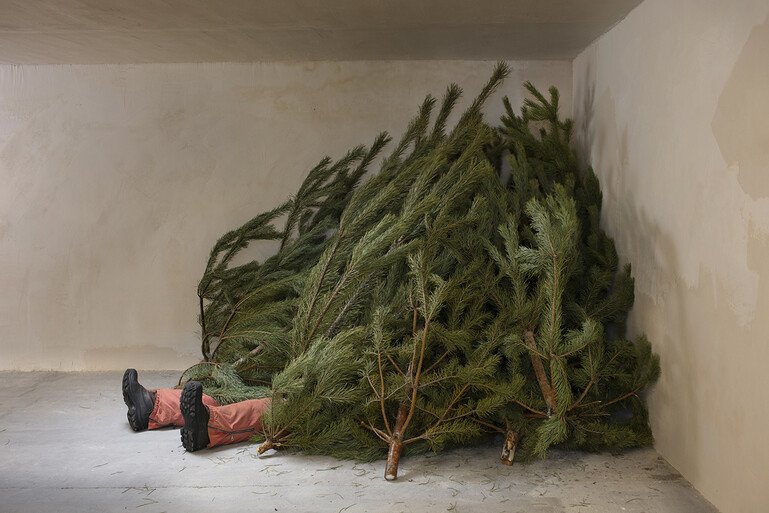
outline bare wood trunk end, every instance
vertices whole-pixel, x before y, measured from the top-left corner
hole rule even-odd
[[[518,433],[510,430],[507,430],[505,437],[501,457],[501,462],[504,464],[509,466],[513,464],[516,449],[520,438]]]
[[[385,479],[389,481],[397,480],[399,461],[403,445],[401,442],[394,441],[390,443],[385,471]]]
[[[406,421],[408,414],[408,410],[405,403],[402,403],[398,411],[395,425],[389,448],[385,471],[385,479],[389,481],[396,480],[398,471],[400,456],[402,451],[404,431]]]
[[[270,440],[266,440],[266,441],[259,445],[257,449],[257,454],[261,455],[271,449],[275,448],[275,446]]]

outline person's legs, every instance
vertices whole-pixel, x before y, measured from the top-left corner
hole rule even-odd
[[[256,434],[263,432],[261,418],[270,403],[270,398],[248,400],[228,405],[208,408],[210,415],[208,424],[209,448],[221,445],[232,444],[247,440]]]
[[[127,417],[130,425],[136,432],[148,429],[157,429],[170,426],[180,427],[184,425],[184,419],[180,411],[180,400],[181,390],[175,389],[159,389],[155,391],[150,391],[138,383],[138,375],[136,369],[127,369],[123,375],[122,386],[124,401],[128,408]],[[211,397],[203,394],[201,400],[208,406],[218,406],[218,402]]]
[[[170,426],[179,427],[184,426],[184,418],[180,409],[180,397],[183,390],[177,389],[156,389],[155,394],[154,408],[149,416],[147,429],[157,429]],[[213,398],[203,393],[202,402],[207,406],[219,406],[219,403]]]
[[[181,393],[180,406],[181,412],[184,418],[184,426],[181,431],[181,437],[183,445],[187,451],[193,452],[204,448],[241,442],[260,432],[262,428],[261,417],[270,404],[269,398],[249,400],[223,406],[210,406],[205,404],[203,400],[202,387],[199,382],[188,382]]]

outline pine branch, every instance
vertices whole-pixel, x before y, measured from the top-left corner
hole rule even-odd
[[[378,369],[380,380],[380,393],[379,393],[381,413],[388,435],[392,436],[392,433],[386,412],[384,396],[385,392],[385,381],[382,364],[381,352],[378,352],[377,355]]]
[[[246,356],[242,357],[236,361],[232,364],[233,368],[238,368],[250,358],[257,356],[264,348],[266,346],[263,344],[261,344],[249,352]]]
[[[544,399],[550,412],[556,411],[557,407],[555,394],[550,384],[543,364],[539,356],[534,349],[536,346],[532,330],[527,330],[524,334],[525,341],[530,349],[530,356],[532,365]]]

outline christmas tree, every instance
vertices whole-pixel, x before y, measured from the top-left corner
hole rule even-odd
[[[434,99],[429,95],[378,173],[363,181],[363,173],[388,140],[381,134],[370,149],[356,148],[338,162],[324,161],[312,171],[294,199],[223,236],[214,248],[199,289],[205,361],[185,372],[181,380],[203,380],[208,393],[225,401],[268,395],[274,399],[263,420],[265,433],[259,451],[283,447],[362,460],[387,456],[385,478],[396,479],[401,452],[434,451],[479,440],[497,431],[503,435],[503,462],[545,456],[550,446],[619,450],[652,442],[641,394],[657,377],[660,365],[643,336],[634,342],[624,339],[625,321],[634,298],[630,266],[620,269],[614,244],[600,227],[601,190],[592,169],[580,170],[570,144],[571,122],[559,119],[557,89],[547,98],[527,82],[529,97],[518,116],[507,99],[501,126],[494,128],[483,121],[482,106],[507,73],[505,65],[498,65],[488,83],[449,132],[445,124],[462,91],[450,85],[433,121]],[[253,240],[280,240],[278,252],[268,260],[230,267],[233,255]],[[273,224],[283,215],[286,221],[280,231]]]
[[[186,370],[179,383],[195,380],[205,383],[207,393],[223,403],[264,396],[273,373],[282,369],[288,358],[285,347],[298,303],[298,292],[311,268],[316,264],[328,241],[328,233],[338,228],[340,216],[368,167],[390,139],[382,132],[368,149],[362,146],[356,147],[335,163],[327,157],[311,170],[295,196],[273,210],[258,215],[240,227],[223,235],[214,246],[198,287],[203,363]],[[256,241],[280,241],[278,251],[263,262],[252,261],[236,266],[230,265],[238,253]],[[275,227],[280,221],[283,225],[280,230]]]
[[[276,208],[257,216],[238,228],[223,235],[213,247],[208,263],[198,286],[203,357],[207,360],[211,359],[210,349],[212,337],[218,342],[235,338],[237,334],[224,338],[230,330],[230,325],[241,312],[248,309],[249,301],[261,304],[284,293],[291,283],[290,279],[316,262],[326,240],[326,232],[335,228],[352,190],[356,187],[368,166],[388,141],[387,134],[380,134],[369,150],[359,145],[334,164],[328,156],[311,170],[295,196]],[[280,241],[278,252],[261,263],[253,261],[237,266],[229,266],[234,257],[251,243],[258,240],[265,241]],[[275,222],[285,216],[281,230],[276,229]]]
[[[383,393],[391,395],[378,420],[366,419],[358,403],[348,410],[347,438],[358,441],[360,453],[372,454],[381,446],[382,432],[392,436],[388,415],[407,408],[411,414],[392,421],[398,432],[391,445],[397,449],[405,442],[430,441],[436,448],[452,435],[467,439],[466,428],[478,435],[478,428],[447,415],[440,422],[427,422],[421,412],[415,414],[415,396],[420,395],[420,376],[424,377],[421,387],[426,389],[439,373],[459,366],[459,359],[444,352],[461,350],[468,354],[474,349],[468,341],[473,325],[482,325],[485,318],[483,288],[474,283],[473,266],[456,275],[455,283],[444,283],[430,293],[425,290],[441,280],[439,273],[451,275],[468,260],[467,248],[474,248],[484,262],[488,260],[473,230],[462,241],[463,228],[483,224],[485,238],[495,225],[489,220],[482,224],[479,217],[489,210],[479,194],[496,182],[495,172],[484,151],[495,139],[494,131],[482,121],[481,105],[508,71],[500,65],[482,92],[448,136],[442,129],[460,90],[455,85],[449,88],[430,135],[416,138],[413,151],[420,156],[398,163],[400,179],[396,187],[381,187],[374,179],[357,190],[339,226],[343,227],[329,245],[305,288],[294,330],[293,348],[297,359],[316,343],[314,339],[363,328],[371,334],[356,348],[365,368],[371,368],[373,357],[378,362],[380,386],[387,388]],[[282,414],[282,410],[306,410],[313,399],[305,395],[273,388],[273,393],[289,399],[274,402],[265,419],[267,438],[261,449],[297,444],[295,439],[316,440],[324,433],[313,433],[313,427],[294,416]],[[464,375],[477,374],[473,379],[486,379],[498,360],[493,350],[487,350],[481,360],[480,351],[473,362],[462,362]],[[454,293],[453,326],[440,325],[437,316],[443,310],[441,290]],[[314,444],[313,450],[339,455],[350,454],[350,447],[330,446],[323,449]],[[353,234],[354,246],[345,251],[342,236],[352,233],[353,218],[360,233]],[[368,372],[360,393],[361,403],[372,404],[367,398],[371,381]],[[458,399],[443,403],[445,413],[462,405]],[[409,441],[403,439],[410,425],[419,436]],[[468,282],[478,290],[472,300],[466,296]],[[349,376],[349,383],[360,382],[361,368]],[[453,243],[459,253],[437,251]],[[437,381],[444,388],[454,383],[445,376]],[[461,314],[462,305],[477,302],[465,310],[479,318]],[[381,350],[375,355],[368,342],[373,339]],[[409,392],[406,396],[390,394],[390,389]],[[381,422],[387,426],[383,432],[373,425]],[[273,381],[283,383],[281,373]],[[385,402],[383,397],[376,398],[377,405]],[[357,196],[366,197],[365,202],[357,202]],[[384,330],[392,334],[385,342]],[[370,433],[358,432],[363,425]],[[339,263],[331,265],[333,256]],[[335,274],[329,269],[342,269]]]
[[[500,229],[502,245],[489,248],[500,274],[494,295],[499,314],[493,330],[503,334],[507,372],[524,375],[527,382],[499,420],[506,438],[502,461],[511,462],[519,440],[523,441],[522,459],[545,455],[548,447],[559,444],[587,449],[617,449],[651,444],[652,438],[640,393],[658,378],[659,364],[644,336],[632,343],[624,339],[625,320],[633,302],[633,284],[629,265],[620,270],[613,242],[599,226],[601,197],[597,179],[592,170],[578,171],[576,155],[569,145],[571,122],[558,119],[558,91],[551,88],[549,100],[527,82],[532,99],[526,101],[520,117],[515,115],[508,101],[502,127],[503,147],[509,149],[511,176],[506,193],[510,218]],[[531,126],[538,127],[536,136]]]

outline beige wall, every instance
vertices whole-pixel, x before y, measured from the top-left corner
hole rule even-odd
[[[338,157],[352,145],[370,141],[383,128],[398,135],[427,92],[440,96],[451,80],[465,86],[467,97],[474,94],[491,73],[493,62],[423,61],[378,63],[38,66],[0,67],[0,369],[120,369],[130,366],[146,369],[183,368],[197,360],[199,353],[196,286],[212,244],[219,235],[261,211],[277,205],[294,192],[307,170],[326,154]],[[518,105],[523,81],[529,79],[542,86],[557,85],[564,94],[565,108],[570,110],[571,70],[570,62],[513,62],[513,72],[503,90]],[[489,116],[496,120],[501,109],[500,94],[490,103]]]
[[[646,0],[619,24],[574,60],[574,109],[580,145],[602,181],[605,201],[604,224],[617,240],[619,253],[633,263],[636,280],[636,304],[632,314],[631,331],[646,332],[661,356],[662,376],[650,398],[656,449],[724,513],[755,513],[769,511],[769,318],[769,1]]]

